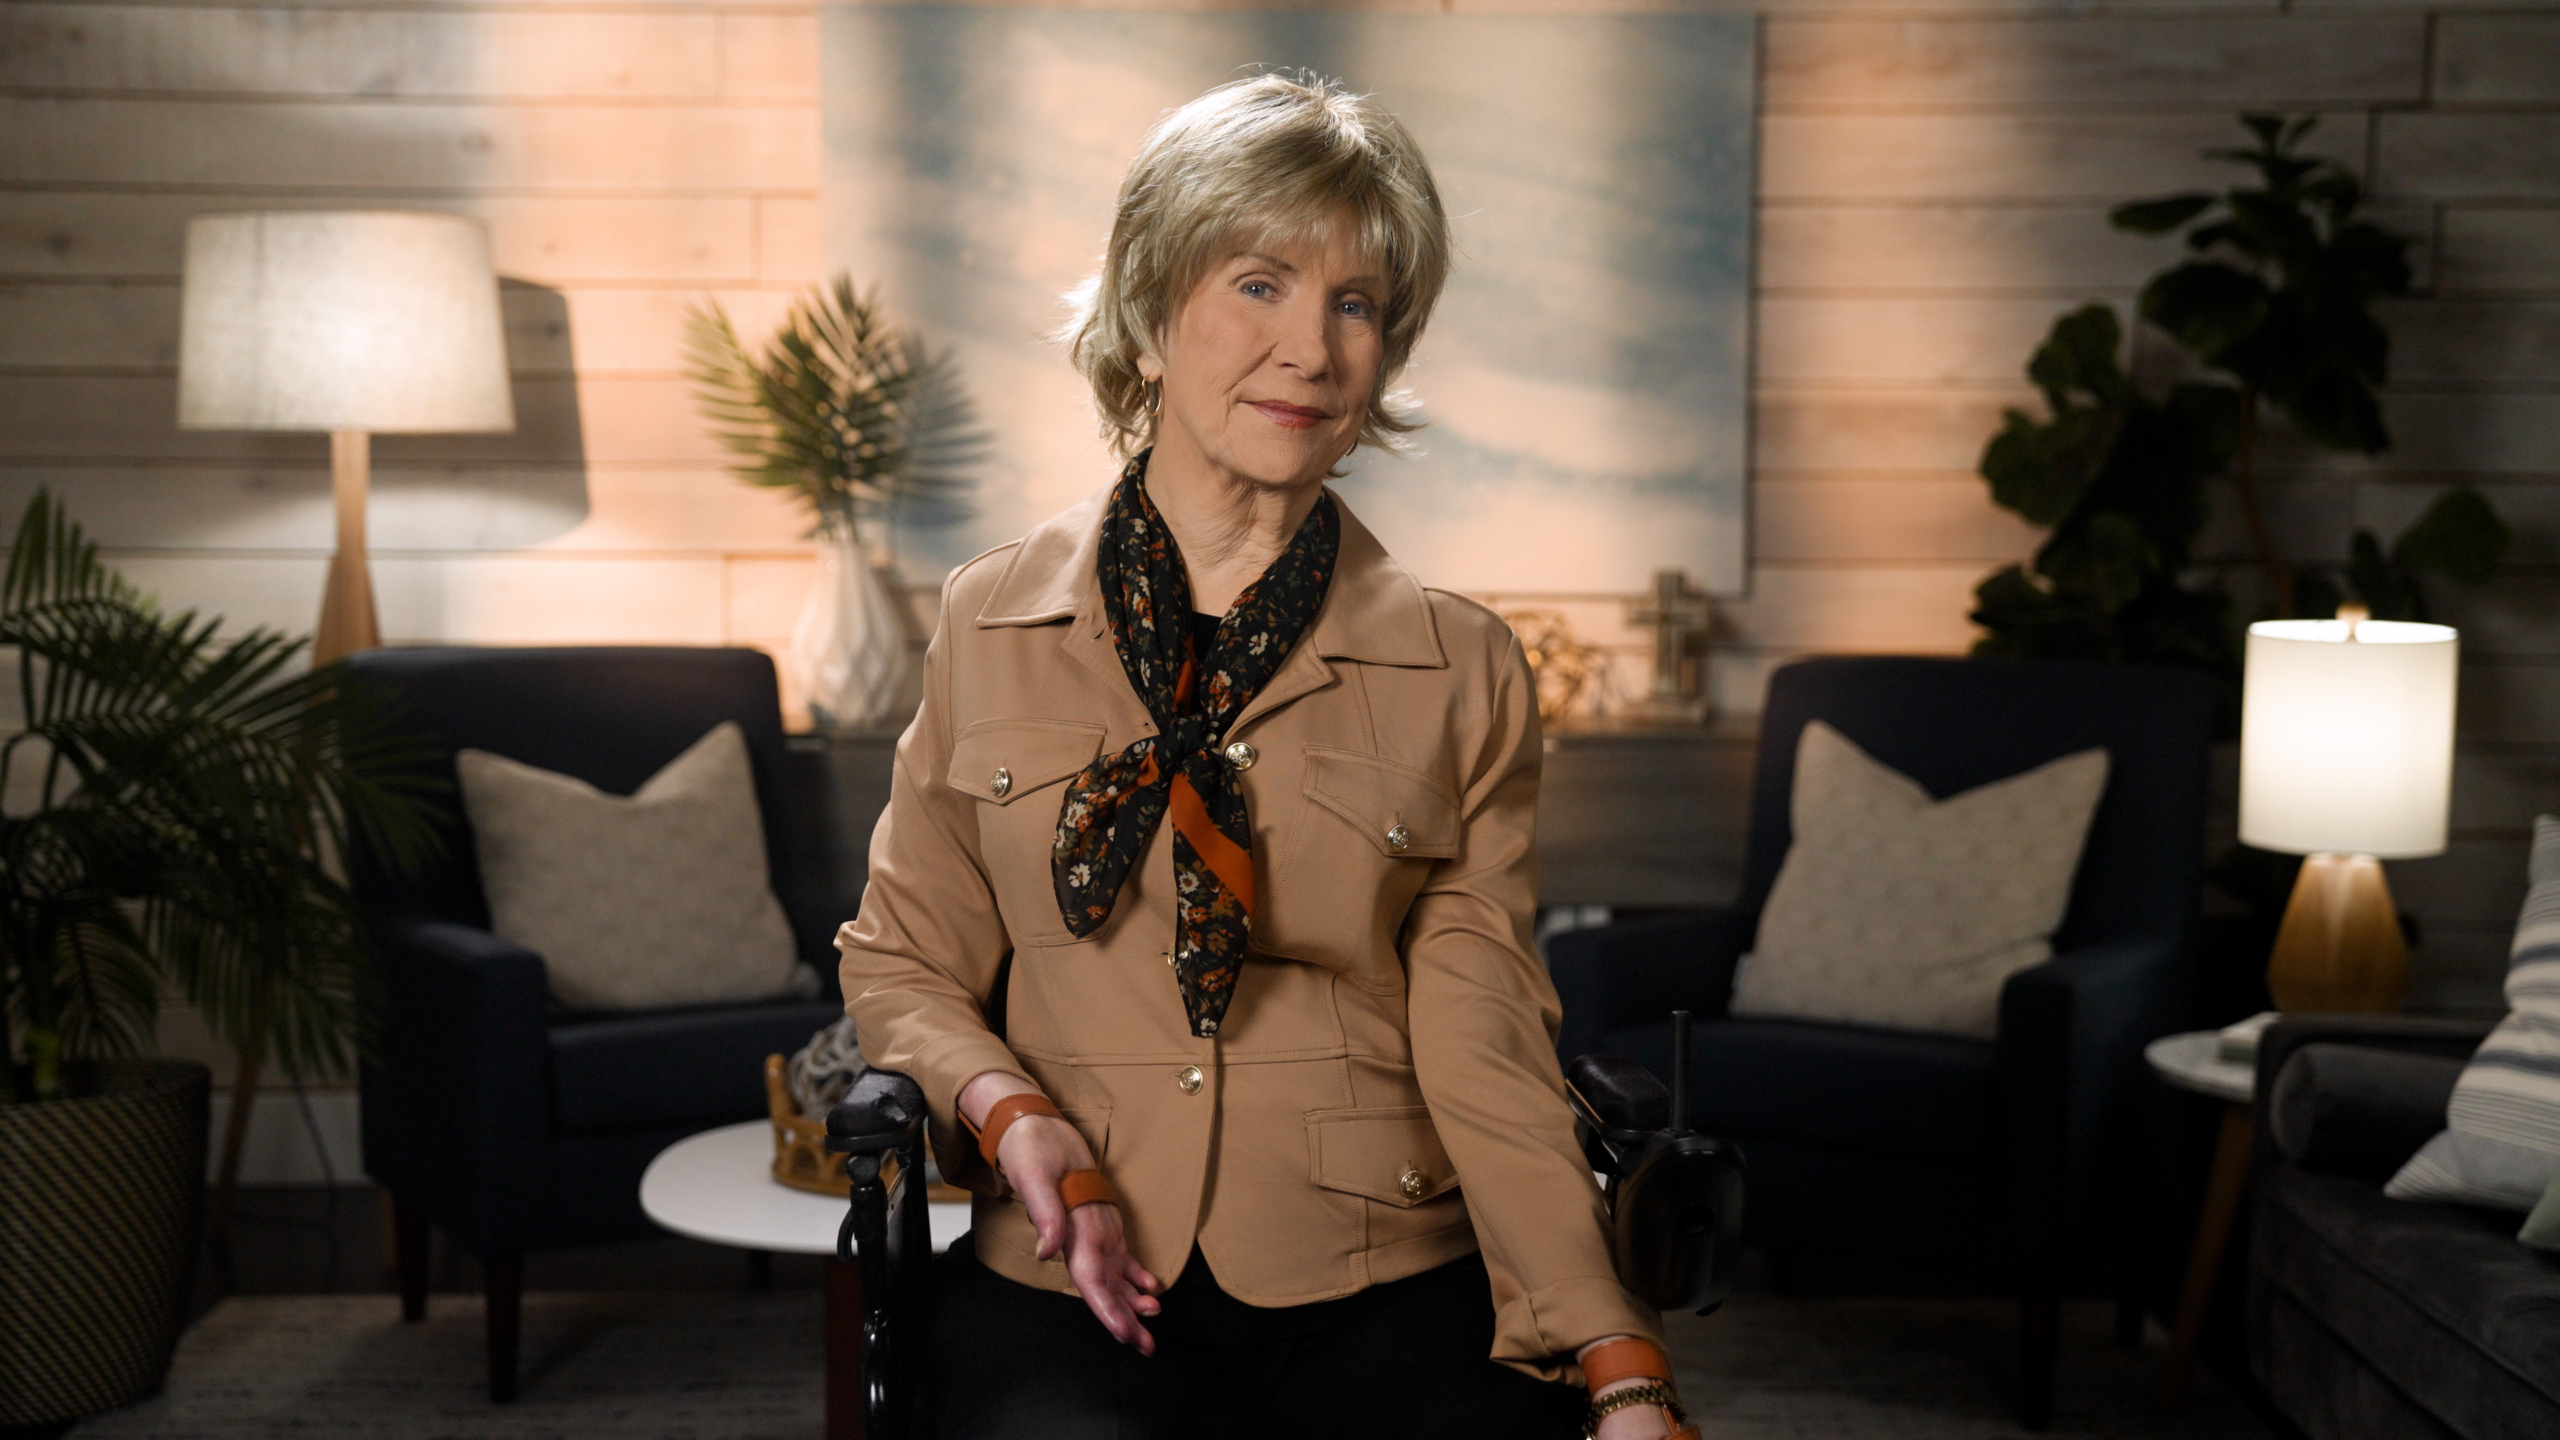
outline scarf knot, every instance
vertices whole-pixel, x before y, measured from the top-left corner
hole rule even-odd
[[[1254,893],[1250,817],[1235,771],[1215,748],[1279,667],[1323,604],[1338,554],[1341,522],[1331,496],[1321,496],[1282,554],[1236,599],[1204,653],[1194,653],[1188,570],[1143,485],[1149,455],[1143,452],[1126,467],[1105,511],[1097,562],[1106,619],[1126,676],[1159,731],[1093,763],[1068,782],[1052,851],[1053,885],[1065,925],[1079,939],[1094,934],[1108,920],[1130,871],[1167,815],[1174,823],[1175,931],[1170,961],[1193,1034],[1213,1037],[1228,1007],[1249,943]]]

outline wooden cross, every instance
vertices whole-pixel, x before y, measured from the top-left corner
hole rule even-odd
[[[1684,571],[1674,568],[1655,571],[1651,601],[1630,602],[1627,620],[1631,625],[1649,627],[1655,630],[1654,679],[1646,704],[1658,712],[1683,712],[1697,708],[1700,678],[1686,660],[1708,632],[1713,612],[1707,597],[1689,592]]]

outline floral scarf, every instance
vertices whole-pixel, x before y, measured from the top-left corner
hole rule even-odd
[[[1053,880],[1064,923],[1079,938],[1094,934],[1109,917],[1128,874],[1168,812],[1175,826],[1176,924],[1171,961],[1193,1034],[1213,1037],[1228,1007],[1249,940],[1254,884],[1248,811],[1233,765],[1219,748],[1229,727],[1280,665],[1322,605],[1337,559],[1341,524],[1332,497],[1322,496],[1285,551],[1225,614],[1205,655],[1193,651],[1190,593],[1184,559],[1143,489],[1148,454],[1142,452],[1124,471],[1104,515],[1098,564],[1105,614],[1124,670],[1159,731],[1087,766],[1067,787],[1053,847]]]

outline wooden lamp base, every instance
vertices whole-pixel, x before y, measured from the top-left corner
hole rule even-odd
[[[330,563],[319,622],[312,646],[313,664],[325,664],[358,650],[378,647],[380,636],[367,560],[366,511],[369,486],[369,433],[362,431],[341,431],[332,433],[332,468],[337,546]]]
[[[2305,857],[2269,962],[2266,984],[2277,1008],[2284,1012],[2313,1011],[2391,1012],[2402,1007],[2408,988],[2406,944],[2380,861],[2366,854],[2320,853]]]

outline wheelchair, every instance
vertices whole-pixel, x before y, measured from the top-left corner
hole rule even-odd
[[[1631,1060],[1612,1056],[1582,1056],[1565,1066],[1568,1095],[1592,1169],[1604,1179],[1613,1262],[1622,1284],[1658,1309],[1712,1313],[1729,1294],[1738,1268],[1746,1163],[1737,1145],[1692,1131],[1686,1123],[1689,1013],[1674,1012],[1670,1085]],[[839,1260],[859,1267],[862,1319],[864,1440],[910,1440],[918,1434],[921,1345],[932,1245],[926,1197],[926,1103],[920,1087],[901,1073],[866,1070],[827,1116],[828,1149],[845,1154],[851,1199],[836,1242]]]

